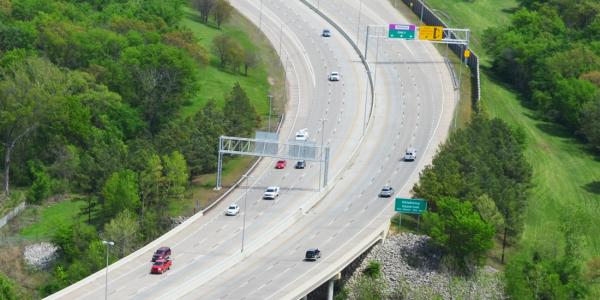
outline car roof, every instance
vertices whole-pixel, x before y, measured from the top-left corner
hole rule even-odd
[[[318,251],[320,250],[317,248],[310,248],[306,250],[308,251],[306,252],[313,251],[311,252]]]
[[[165,246],[158,248],[157,251],[163,251],[170,250],[170,248]]]

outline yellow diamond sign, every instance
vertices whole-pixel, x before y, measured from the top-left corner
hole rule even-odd
[[[419,39],[422,40],[438,40],[436,41],[442,40],[443,36],[443,27],[441,26],[423,26],[419,27]]]

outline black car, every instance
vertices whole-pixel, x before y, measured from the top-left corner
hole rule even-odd
[[[304,169],[306,165],[306,164],[305,160],[300,160],[295,164],[295,168],[298,169]]]
[[[320,250],[317,248],[311,248],[307,250],[305,256],[305,260],[310,261],[315,261],[321,257]]]
[[[389,186],[384,186],[379,194],[379,197],[385,198],[390,197],[393,195],[394,191],[393,187]]]
[[[331,35],[331,33],[329,29],[324,29],[322,32],[322,36],[325,37],[330,37]]]
[[[160,248],[156,250],[152,258],[152,262],[156,262],[157,260],[161,260],[168,259],[168,258],[171,254],[171,249],[168,247],[160,247]]]

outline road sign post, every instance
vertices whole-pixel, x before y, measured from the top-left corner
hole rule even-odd
[[[427,210],[427,201],[423,199],[415,199],[399,198],[395,198],[395,211],[399,213],[399,221],[398,228],[400,228],[401,224],[402,213],[414,214],[418,214],[418,220],[420,224],[420,215]],[[419,224],[417,226],[417,232],[418,230]]]
[[[389,24],[388,31],[388,37],[390,38],[407,39],[414,39],[415,37],[416,26],[412,24],[405,25],[403,24]]]
[[[427,210],[427,201],[422,199],[413,199],[399,198],[395,198],[395,211],[402,213],[417,214],[421,214]]]

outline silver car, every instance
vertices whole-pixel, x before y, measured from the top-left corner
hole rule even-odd
[[[379,194],[379,197],[386,198],[391,197],[394,193],[394,191],[393,187],[389,186],[383,186]]]

